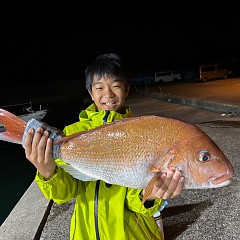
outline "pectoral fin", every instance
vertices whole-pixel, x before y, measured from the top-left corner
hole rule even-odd
[[[144,204],[147,199],[148,199],[152,192],[154,187],[155,183],[159,177],[159,175],[155,175],[157,176],[153,177],[145,189],[145,193],[142,199],[142,203]]]

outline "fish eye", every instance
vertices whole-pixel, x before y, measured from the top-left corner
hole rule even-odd
[[[210,155],[208,151],[204,150],[202,150],[199,155],[199,159],[201,162],[205,162],[209,160],[210,160]]]

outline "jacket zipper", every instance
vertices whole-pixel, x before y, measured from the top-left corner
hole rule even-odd
[[[100,180],[97,180],[96,185],[95,192],[94,207],[94,214],[95,222],[96,238],[98,240],[100,240],[98,225],[98,196],[99,190]]]
[[[95,224],[96,236],[96,240],[100,240],[98,224],[98,196],[99,192],[100,180],[97,180],[96,185],[95,191],[94,206],[94,212]],[[108,111],[107,109],[103,119],[103,124],[106,124],[107,123],[107,119],[110,113],[109,109]]]

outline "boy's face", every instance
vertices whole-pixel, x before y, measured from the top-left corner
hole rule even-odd
[[[117,78],[107,78],[103,77],[100,79],[95,75],[93,79],[92,88],[92,92],[89,92],[91,96],[92,99],[96,105],[99,111],[100,110],[104,110],[117,111],[121,109],[125,102],[125,98],[127,97],[129,92],[129,88],[127,89],[126,90],[125,83],[125,82]]]

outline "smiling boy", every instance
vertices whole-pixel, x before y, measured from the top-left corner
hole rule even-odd
[[[175,171],[170,170],[162,175],[156,183],[150,197],[144,206],[142,206],[142,196],[144,193],[144,189],[133,189],[121,186],[108,184],[100,180],[96,181],[88,181],[84,182],[76,179],[66,172],[56,164],[65,164],[59,159],[53,159],[52,154],[52,141],[49,137],[49,133],[40,128],[35,133],[31,128],[26,137],[24,146],[25,148],[26,158],[37,168],[37,172],[35,180],[46,198],[60,204],[76,199],[74,211],[71,222],[70,231],[70,239],[96,240],[100,240],[151,239],[163,239],[163,233],[156,223],[153,217],[160,207],[164,199],[168,199],[180,195],[183,187],[184,181],[180,171]],[[81,111],[79,117],[79,121],[63,128],[65,135],[69,135],[81,131],[89,130],[101,125],[132,116],[132,112],[130,108],[124,105],[125,100],[129,93],[130,83],[128,72],[121,59],[117,54],[104,54],[97,57],[94,61],[90,63],[85,72],[86,80],[86,87],[93,101],[89,107]]]

